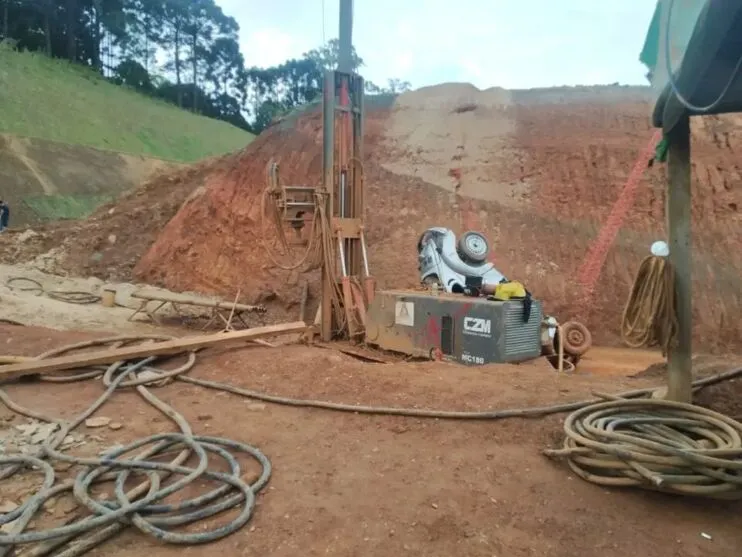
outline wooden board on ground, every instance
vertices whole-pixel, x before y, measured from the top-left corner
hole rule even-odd
[[[379,355],[377,355],[368,350],[362,348],[346,345],[339,343],[334,343],[314,342],[313,345],[322,348],[336,350],[347,355],[370,362],[387,364],[392,362]]]
[[[83,368],[95,365],[106,364],[158,355],[171,355],[217,345],[233,341],[249,341],[269,336],[304,332],[306,325],[303,321],[260,327],[247,330],[186,337],[181,339],[121,348],[100,350],[90,352],[23,362],[0,367],[0,381],[15,379],[24,376]]]
[[[150,292],[142,289],[131,294],[131,298],[141,301],[139,307],[127,318],[131,322],[138,314],[146,314],[153,322],[160,323],[158,312],[168,305],[179,315],[183,315],[179,306],[201,307],[210,309],[211,317],[203,329],[207,328],[217,320],[221,320],[227,327],[231,326],[231,317],[236,318],[245,328],[249,327],[243,316],[248,313],[266,313],[266,307],[259,305],[250,305],[219,300],[211,300],[183,294],[172,293]],[[229,320],[224,314],[231,315]],[[149,304],[155,304],[152,309]]]

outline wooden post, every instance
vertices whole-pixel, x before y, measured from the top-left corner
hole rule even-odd
[[[692,311],[691,288],[691,176],[690,121],[686,114],[668,134],[669,149],[668,156],[668,187],[666,207],[670,255],[669,260],[675,270],[675,288],[678,326],[676,347],[671,349],[668,355],[668,400],[690,403],[692,396]]]

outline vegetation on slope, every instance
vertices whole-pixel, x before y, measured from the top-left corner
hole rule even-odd
[[[241,149],[252,140],[252,135],[230,124],[194,114],[162,101],[156,100],[124,87],[114,85],[89,68],[35,53],[17,53],[6,47],[0,48],[0,132],[88,146],[178,161],[188,162]]]

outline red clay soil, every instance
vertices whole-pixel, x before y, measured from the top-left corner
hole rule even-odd
[[[176,408],[192,425],[195,433],[230,438],[258,446],[271,460],[274,471],[268,488],[260,494],[252,521],[237,533],[215,544],[186,547],[164,545],[131,529],[88,553],[92,557],[150,557],[231,555],[291,557],[297,555],[386,557],[391,555],[552,557],[652,555],[658,557],[734,557],[742,544],[741,505],[667,496],[636,490],[604,489],[577,479],[564,464],[542,457],[541,449],[561,443],[563,415],[545,419],[474,422],[378,417],[260,404],[231,395],[176,382],[152,392]],[[593,390],[610,392],[656,384],[657,380],[558,375],[541,363],[506,366],[465,367],[439,363],[377,365],[363,363],[330,350],[295,345],[282,347],[279,359],[275,349],[204,350],[192,375],[279,394],[344,402],[453,409],[520,407],[583,399]],[[20,383],[2,387],[14,401],[67,419],[80,412],[101,394],[100,382],[86,381],[74,384]],[[142,402],[133,391],[118,392],[96,414],[125,424],[119,431],[95,430],[109,446],[172,429],[171,423]],[[83,338],[80,334],[0,325],[0,338],[7,339],[3,353],[30,355]],[[39,484],[4,481],[2,497],[22,501]],[[0,427],[12,427],[8,409],[0,410]],[[63,519],[52,513],[45,519],[58,525]],[[209,526],[224,520],[217,516]]]
[[[605,87],[525,91],[481,93],[481,98],[502,106],[478,107],[471,102],[404,113],[405,108],[371,108],[367,111],[365,173],[367,192],[367,233],[372,271],[381,287],[414,287],[418,281],[415,246],[419,233],[429,226],[480,228],[493,243],[493,262],[508,276],[522,281],[562,321],[573,317],[582,294],[574,278],[650,135],[647,92],[636,88]],[[272,158],[280,164],[283,184],[318,184],[321,176],[321,116],[315,111],[270,128],[242,152],[178,175],[174,182],[166,176],[118,204],[112,216],[103,208],[91,221],[75,226],[63,266],[72,272],[129,280],[135,278],[177,290],[193,290],[233,297],[239,289],[243,301],[268,303],[276,320],[296,310],[304,279],[310,281],[310,296],[316,298],[316,275],[277,270],[259,244],[260,196],[265,187],[265,167]],[[742,324],[734,318],[742,309],[740,266],[742,186],[735,153],[740,137],[736,116],[702,118],[694,121],[694,337],[705,352],[728,352],[742,348]],[[604,265],[592,305],[579,317],[586,321],[598,343],[614,343],[618,339],[621,312],[637,267],[652,242],[663,237],[666,168],[659,163],[645,173],[636,201]],[[446,189],[420,179],[432,172],[422,159],[430,145],[455,154],[435,160],[452,182]],[[491,141],[486,132],[489,121],[498,123],[496,140],[503,150],[484,160],[474,141]],[[519,193],[517,199],[485,200],[457,195],[455,185],[470,196],[500,186]],[[447,86],[429,89],[421,102],[440,102],[440,91],[459,91],[460,97],[478,99],[476,89]],[[458,112],[465,110],[444,142],[431,122]],[[399,122],[409,126],[409,138],[400,132]],[[469,137],[465,125],[480,127]],[[468,181],[478,167],[475,187]],[[396,144],[387,139],[393,127]],[[384,169],[406,167],[403,173]]]
[[[4,263],[21,263],[46,252],[52,248],[61,248],[59,263],[62,269],[79,276],[93,276],[109,280],[126,281],[131,280],[134,266],[155,240],[164,226],[177,212],[183,203],[206,183],[207,178],[217,173],[223,164],[228,164],[230,156],[217,159],[211,159],[168,173],[159,173],[140,187],[99,208],[86,220],[57,222],[32,228],[36,235],[20,240],[21,230],[10,229],[9,233],[0,238],[0,260]]]
[[[519,158],[504,174],[502,163],[492,167],[491,184],[526,182],[529,186],[520,206],[463,198],[408,175],[393,174],[377,164],[400,154],[388,152],[383,137],[390,117],[387,110],[369,111],[366,138],[366,182],[368,190],[368,236],[372,269],[381,286],[409,287],[418,284],[414,245],[421,230],[432,224],[460,229],[462,224],[475,225],[489,236],[495,246],[493,260],[508,276],[524,281],[535,294],[546,301],[547,309],[563,319],[574,317],[574,307],[581,294],[573,278],[652,132],[648,123],[649,105],[639,93],[618,91],[613,97],[566,90],[562,96],[533,92],[514,93],[515,102],[503,113],[517,124],[509,143]],[[321,177],[321,119],[317,113],[300,118],[294,130],[281,126],[268,131],[234,160],[235,166],[213,182],[207,191],[184,206],[137,267],[137,277],[179,290],[207,290],[233,295],[237,287],[259,299],[274,298],[290,308],[298,303],[301,279],[295,274],[276,270],[256,246],[259,196],[264,184],[265,166],[272,157],[280,163],[285,183],[318,183]],[[727,157],[722,183],[699,180],[694,216],[700,246],[722,239],[718,248],[702,251],[696,263],[696,338],[709,351],[742,348],[742,327],[723,317],[738,305],[739,286],[729,281],[735,267],[724,259],[742,239],[742,233],[729,227],[738,220],[732,209],[741,190],[731,188],[734,171],[728,166],[733,157]],[[606,262],[591,309],[581,316],[594,332],[597,342],[616,341],[623,304],[637,268],[653,240],[661,237],[664,201],[662,167],[648,171],[637,202]],[[706,124],[696,130],[696,170],[713,164],[719,167],[725,146],[711,140],[716,124]],[[466,157],[466,140],[462,140],[461,153],[451,165]],[[710,283],[705,269],[714,269],[718,273]]]

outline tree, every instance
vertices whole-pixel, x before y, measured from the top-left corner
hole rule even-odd
[[[77,30],[80,14],[78,0],[66,0],[65,10],[66,14],[66,28],[67,50],[67,56],[70,61],[77,61]]]
[[[239,27],[235,19],[225,14],[215,0],[0,0],[0,31],[4,40],[9,40],[20,49],[39,51],[96,69],[113,82],[208,116],[221,119],[243,128],[261,130],[283,114],[301,105],[314,102],[321,96],[324,71],[338,67],[339,41],[334,39],[302,56],[270,68],[247,68],[239,47]],[[409,89],[409,83],[391,79],[384,89],[366,81],[366,90],[370,93],[398,93]],[[363,60],[353,51],[353,71],[363,66]]]
[[[214,4],[213,0],[192,0],[189,7],[186,29],[189,38],[194,97],[193,111],[198,111],[199,85],[202,80],[208,79],[212,82],[217,82],[217,90],[220,84],[224,92],[231,75],[236,75],[236,69],[238,65],[245,66],[239,51],[238,40],[239,26],[233,18],[226,16],[220,8]]]
[[[159,46],[164,46],[163,32],[165,12],[163,3],[150,0],[125,0],[124,18],[127,31],[121,38],[120,45],[128,57],[138,60],[148,73],[150,71],[152,62]]]
[[[320,68],[326,70],[333,70],[337,69],[339,58],[339,40],[335,38],[329,41],[324,45],[316,49],[311,50],[304,54],[303,58],[314,61]],[[352,47],[352,71],[356,72],[360,67],[364,66],[364,62],[358,55],[354,47]]]
[[[3,5],[2,28],[1,26],[2,32],[2,38],[5,40],[9,39],[9,16],[10,6],[11,0],[3,0]]]
[[[119,64],[115,69],[113,76],[113,81],[118,84],[128,86],[141,91],[151,93],[156,89],[149,73],[143,65],[136,61],[131,59],[126,59]]]
[[[163,17],[165,25],[164,31],[162,36],[163,44],[171,57],[166,66],[167,69],[174,71],[176,79],[177,103],[179,107],[183,108],[182,81],[183,47],[188,15],[188,0],[165,0]]]
[[[397,94],[405,92],[411,90],[411,84],[407,81],[403,81],[399,79],[395,78],[388,79],[388,86],[386,89],[381,91],[393,94]]]

